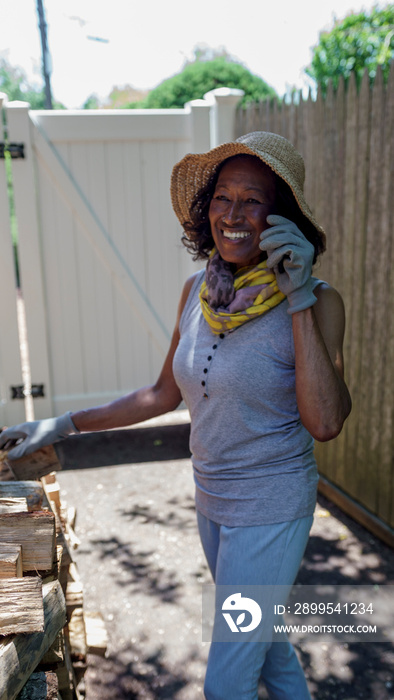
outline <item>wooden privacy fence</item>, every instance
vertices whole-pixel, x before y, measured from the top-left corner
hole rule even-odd
[[[353,74],[346,88],[342,79],[336,91],[330,85],[324,98],[319,91],[316,101],[295,99],[290,103],[266,102],[238,110],[237,135],[255,130],[273,131],[287,137],[303,155],[306,165],[306,197],[327,233],[327,249],[314,273],[338,288],[344,299],[347,317],[345,344],[345,362],[346,374],[353,400],[353,410],[340,437],[331,443],[317,446],[317,455],[321,474],[386,524],[394,527],[393,429],[394,407],[394,249],[393,241],[394,161],[394,65],[385,86],[380,69],[372,86],[366,72],[358,91]]]

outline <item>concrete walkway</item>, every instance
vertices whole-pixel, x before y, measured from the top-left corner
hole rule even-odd
[[[58,475],[64,501],[77,508],[77,534],[82,542],[75,556],[84,585],[85,606],[87,610],[100,610],[105,618],[110,641],[107,658],[89,657],[90,665],[85,677],[86,700],[135,700],[140,699],[203,700],[202,686],[209,644],[201,644],[201,584],[211,581],[197,534],[193,498],[193,477],[187,448],[188,428],[185,413],[176,413],[177,425],[166,425],[161,421],[151,426],[97,436],[76,436],[64,442],[60,450],[66,469]],[[299,583],[362,584],[394,583],[394,564],[392,551],[323,498],[319,498],[310,540],[298,579]],[[308,641],[297,647],[313,698],[317,700],[394,700],[394,648],[389,644],[357,644],[323,643]]]

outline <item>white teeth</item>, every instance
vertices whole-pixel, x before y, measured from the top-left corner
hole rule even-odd
[[[249,232],[236,232],[226,231],[222,231],[224,237],[225,237],[232,240],[241,239],[249,237],[252,234]]]

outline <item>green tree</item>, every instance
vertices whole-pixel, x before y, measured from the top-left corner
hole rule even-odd
[[[91,94],[85,101],[83,105],[82,109],[86,110],[99,109],[100,107],[100,102],[98,96],[95,94]]]
[[[325,89],[331,78],[335,87],[338,83],[339,77],[342,76],[347,80],[352,72],[355,72],[357,83],[359,83],[366,68],[371,79],[375,77],[378,65],[382,66],[384,78],[387,79],[390,63],[394,57],[394,3],[380,9],[376,6],[369,12],[362,12],[358,14],[351,14],[342,20],[336,21],[332,30],[320,33],[319,42],[314,48],[311,65],[306,69],[306,73]]]
[[[22,101],[29,102],[32,109],[45,109],[45,93],[43,88],[38,88],[30,84],[27,79],[25,72],[21,68],[10,65],[6,59],[0,58],[0,91],[6,94],[9,101]],[[57,109],[61,109],[65,107],[60,103],[56,102],[53,106]]]
[[[196,99],[201,99],[206,92],[219,87],[225,87],[242,89],[245,93],[243,103],[276,96],[276,92],[259,77],[253,74],[241,64],[231,59],[226,55],[215,56],[212,60],[201,60],[200,55],[196,60],[186,65],[182,71],[174,76],[165,80],[149,93],[144,101],[128,105],[128,107],[149,108],[182,108],[186,102]]]

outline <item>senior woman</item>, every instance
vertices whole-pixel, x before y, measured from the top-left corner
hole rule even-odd
[[[207,259],[206,269],[197,272],[184,285],[170,349],[157,382],[106,405],[8,429],[0,436],[0,446],[22,437],[22,442],[8,454],[15,458],[76,432],[101,430],[133,424],[176,408],[183,397],[191,414],[191,448],[196,490],[196,508],[201,541],[216,585],[291,585],[296,577],[308,538],[316,499],[317,469],[313,454],[313,437],[323,442],[337,436],[352,406],[344,378],[342,347],[344,328],[344,308],[339,294],[327,284],[311,276],[313,264],[325,248],[325,235],[304,199],[304,161],[287,139],[271,133],[254,132],[203,154],[189,154],[174,167],[171,185],[172,206],[185,231],[183,241],[196,259]],[[271,700],[306,700],[310,697],[304,675],[291,645],[286,639],[279,642],[211,643],[204,691],[207,700],[257,700],[259,679],[263,679]]]

